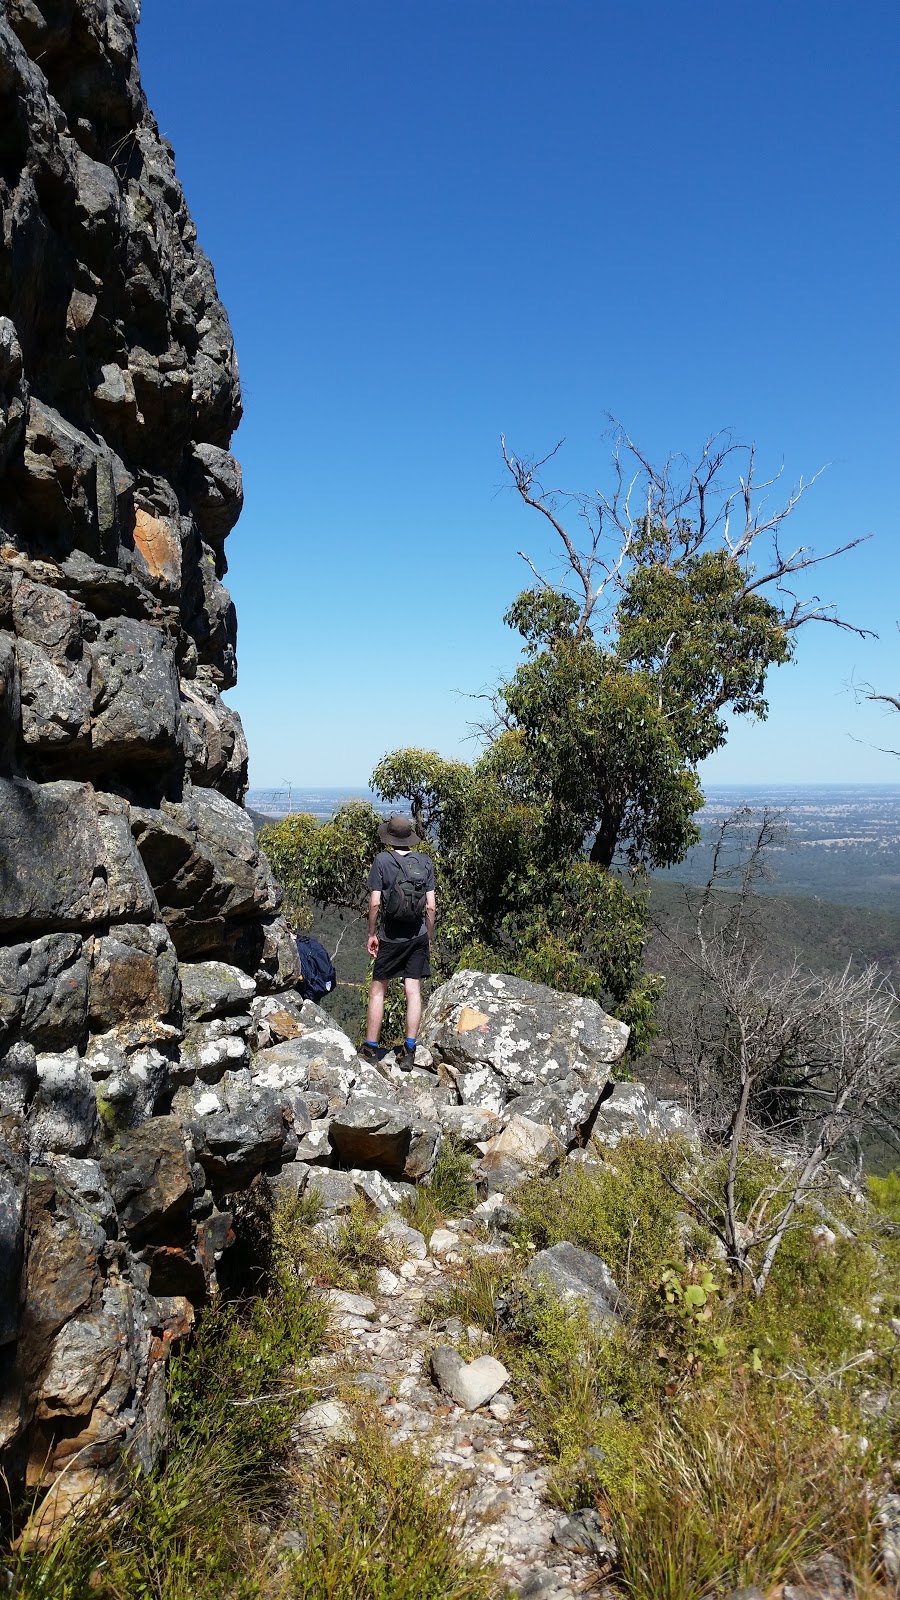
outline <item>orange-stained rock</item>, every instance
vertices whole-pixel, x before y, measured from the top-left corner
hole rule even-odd
[[[151,577],[159,581],[162,587],[175,590],[180,586],[182,569],[180,532],[170,519],[156,516],[141,508],[135,510],[134,542],[148,569]]]

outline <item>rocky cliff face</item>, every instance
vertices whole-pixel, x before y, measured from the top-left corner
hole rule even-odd
[[[220,698],[236,679],[236,614],[225,586],[225,541],[242,508],[241,472],[228,447],[242,407],[230,327],[173,168],[140,86],[135,46],[138,0],[6,0],[0,7],[0,1041],[0,1446],[7,1471],[50,1480],[67,1464],[67,1495],[132,1439],[141,1458],[152,1458],[162,1427],[162,1369],[167,1349],[203,1293],[228,1229],[187,1131],[170,1111],[177,1090],[244,1061],[247,1039],[233,1020],[257,995],[286,988],[298,970],[274,885],[243,807],[248,753],[239,719]],[[245,1136],[233,1179],[244,1182],[291,1137],[291,1109],[270,1103],[265,1141]]]

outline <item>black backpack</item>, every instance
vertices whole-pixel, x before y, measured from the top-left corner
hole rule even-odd
[[[295,941],[300,960],[302,977],[297,987],[302,997],[316,1001],[334,988],[336,980],[335,968],[327,951],[320,942],[309,936],[298,936]]]
[[[428,884],[428,871],[425,863],[414,854],[402,857],[395,857],[399,869],[397,875],[384,892],[382,900],[382,909],[385,916],[392,921],[412,924],[420,922],[425,907]]]

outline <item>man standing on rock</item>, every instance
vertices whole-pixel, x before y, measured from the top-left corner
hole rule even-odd
[[[413,1067],[417,1032],[422,1013],[421,980],[431,975],[429,952],[436,912],[435,879],[432,858],[415,848],[421,841],[410,819],[394,814],[379,826],[378,838],[387,847],[376,856],[367,883],[369,893],[367,950],[375,958],[367,1012],[367,1037],[360,1051],[361,1058],[374,1063],[380,1058],[378,1044],[382,1023],[387,986],[392,978],[403,977],[406,997],[406,1039],[397,1054],[398,1063],[405,1071]],[[381,917],[381,937],[377,932]]]

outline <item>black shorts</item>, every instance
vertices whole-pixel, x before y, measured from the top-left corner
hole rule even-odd
[[[419,979],[431,977],[428,936],[423,934],[411,939],[386,939],[379,936],[379,946],[372,975],[374,979],[385,982],[398,977]]]

